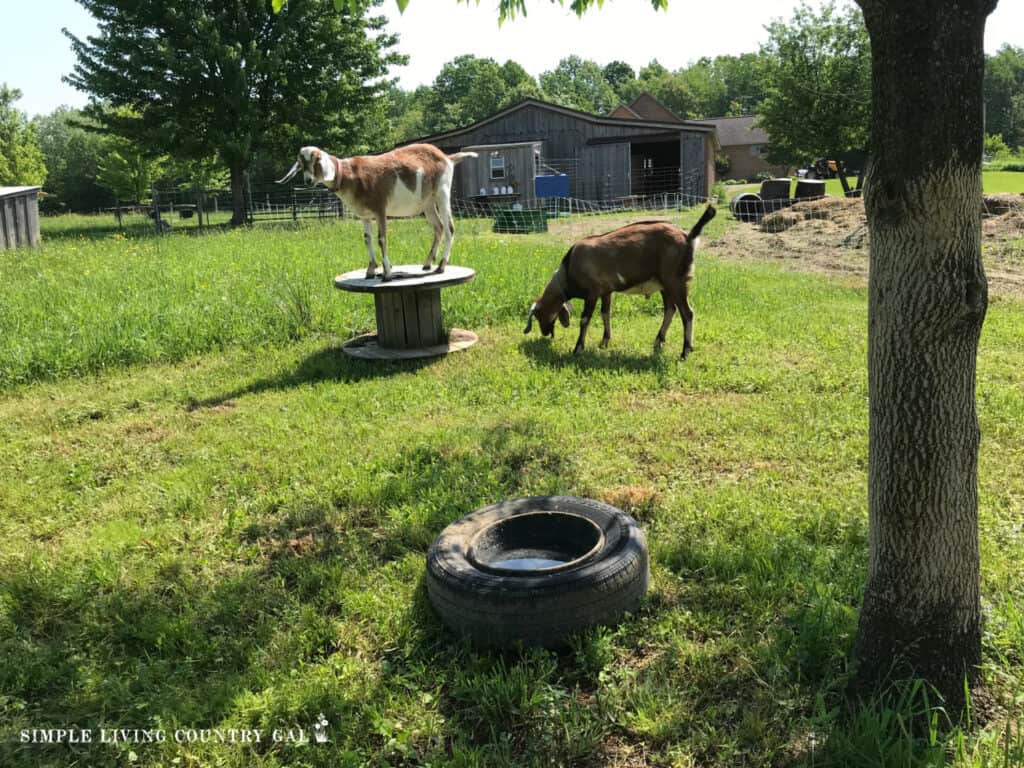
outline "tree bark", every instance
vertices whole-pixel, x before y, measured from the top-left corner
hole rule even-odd
[[[230,163],[230,182],[232,197],[232,205],[233,211],[230,226],[234,227],[245,225],[247,220],[245,193],[246,166],[236,161]]]
[[[923,677],[955,710],[964,704],[964,682],[980,683],[981,627],[978,527],[977,463],[980,435],[976,412],[975,377],[978,342],[987,307],[987,284],[981,259],[980,211],[983,120],[984,24],[996,0],[860,0],[872,44],[872,157],[866,188],[866,206],[871,237],[869,292],[869,569],[855,647],[855,691],[872,691],[891,678]]]

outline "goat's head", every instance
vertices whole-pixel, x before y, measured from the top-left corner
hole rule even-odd
[[[292,179],[301,171],[306,184],[314,185],[318,182],[327,184],[335,180],[336,172],[334,162],[328,153],[316,147],[307,146],[300,149],[295,163],[285,176],[275,183],[283,184]]]
[[[524,330],[524,334],[528,334],[532,330],[534,317],[537,319],[542,336],[554,337],[555,323],[556,318],[566,328],[570,323],[571,304],[568,302],[560,303],[545,302],[545,297],[543,296],[532,304],[529,311],[527,324]]]

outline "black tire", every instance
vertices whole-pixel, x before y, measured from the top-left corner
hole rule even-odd
[[[763,216],[765,211],[764,203],[759,195],[755,193],[740,193],[733,198],[730,204],[731,211],[736,219],[746,222],[758,222]]]
[[[596,625],[612,624],[638,608],[648,586],[649,562],[645,535],[633,518],[614,507],[593,500],[556,496],[524,498],[502,502],[479,510],[451,524],[441,532],[428,551],[426,584],[430,602],[444,623],[456,633],[482,645],[501,647],[516,644],[556,647],[564,645],[571,634]],[[589,520],[603,535],[593,551],[577,563],[547,572],[524,570],[513,573],[488,568],[474,561],[469,553],[474,536],[499,521],[540,511],[569,513]]]

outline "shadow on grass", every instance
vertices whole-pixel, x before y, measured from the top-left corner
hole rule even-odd
[[[584,371],[592,370],[622,372],[667,372],[678,359],[678,354],[673,355],[667,348],[660,351],[652,351],[642,354],[588,348],[578,354],[555,349],[548,339],[534,338],[520,342],[520,350],[533,361],[557,369],[574,369]]]
[[[238,397],[272,391],[279,391],[326,381],[352,383],[391,377],[420,370],[438,362],[442,357],[424,358],[405,360],[367,360],[351,357],[343,351],[339,344],[319,350],[306,357],[292,370],[273,377],[258,379],[245,386],[217,396],[188,402],[188,410],[214,408]]]
[[[64,559],[24,560],[0,573],[0,754],[0,765],[25,766],[79,764],[104,767],[126,764],[128,746],[139,754],[139,765],[169,764],[177,745],[71,745],[19,744],[18,731],[24,728],[131,728],[309,727],[323,711],[331,722],[335,739],[350,741],[359,765],[368,764],[389,739],[382,730],[393,717],[388,707],[411,687],[424,696],[459,677],[460,652],[433,615],[422,584],[422,563],[428,545],[446,524],[480,506],[508,497],[574,487],[576,470],[561,445],[538,424],[527,420],[484,429],[477,445],[413,444],[342,485],[314,493],[290,484],[265,496],[254,488],[247,523],[208,524],[185,518],[173,540],[92,550]],[[203,765],[234,754],[224,765],[247,765],[247,747],[198,745]],[[306,754],[314,766],[339,765],[335,751]],[[359,681],[380,678],[368,693]],[[460,731],[441,741],[466,740]],[[254,749],[259,752],[279,749],[270,743]],[[460,695],[469,697],[470,685],[463,681]]]

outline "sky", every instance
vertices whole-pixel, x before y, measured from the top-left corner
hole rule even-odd
[[[393,71],[403,89],[431,83],[444,63],[464,53],[503,61],[512,58],[534,76],[554,68],[560,59],[573,54],[603,64],[622,59],[636,70],[655,59],[669,69],[678,69],[701,57],[755,51],[767,38],[764,26],[775,19],[788,20],[799,3],[795,0],[671,0],[668,11],[654,12],[648,0],[606,0],[602,9],[594,9],[581,18],[547,0],[527,0],[529,15],[505,23],[499,30],[495,0],[461,3],[451,0],[411,0],[404,14],[399,14],[395,0],[384,0],[383,12],[390,18],[389,30],[400,34],[399,50],[411,57],[408,65]],[[75,59],[62,27],[82,38],[97,31],[90,16],[73,0],[2,0],[5,20],[0,27],[0,82],[22,90],[23,96],[15,106],[31,116],[50,112],[60,105],[83,106],[88,98],[60,81],[73,68]],[[985,47],[990,54],[1006,43],[1024,47],[1024,1],[1002,0],[987,23]]]

